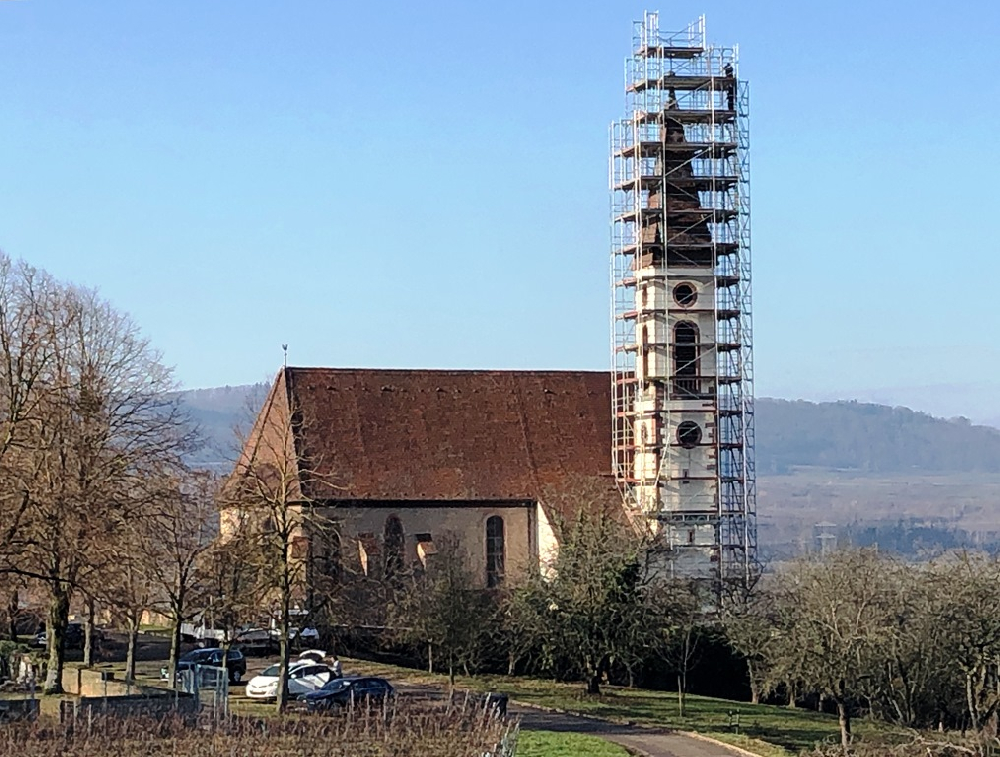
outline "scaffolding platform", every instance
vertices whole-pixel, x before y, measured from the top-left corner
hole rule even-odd
[[[631,82],[627,85],[626,92],[639,92],[652,88],[680,91],[713,90],[726,92],[732,90],[736,87],[736,79],[730,76],[698,75],[671,75],[669,72],[663,75]]]

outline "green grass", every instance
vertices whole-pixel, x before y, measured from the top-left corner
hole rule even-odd
[[[517,757],[628,757],[629,752],[622,747],[608,742],[597,737],[570,733],[558,733],[546,731],[521,731],[518,736]]]
[[[530,704],[551,707],[619,722],[630,722],[699,733],[754,751],[765,757],[778,757],[812,748],[817,742],[837,739],[839,734],[837,717],[807,710],[687,695],[685,716],[678,716],[677,693],[605,686],[600,697],[586,695],[582,684],[567,684],[532,678],[496,676],[460,677],[456,681],[458,686],[481,691],[494,690],[505,692],[513,699]],[[357,660],[343,660],[345,673],[380,674],[394,681],[446,686],[447,677],[404,668]],[[870,737],[887,729],[866,720],[856,720],[854,729],[856,734]],[[740,711],[740,734],[735,734],[729,725],[731,709]]]

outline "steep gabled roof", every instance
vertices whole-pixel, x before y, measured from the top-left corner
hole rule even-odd
[[[354,500],[500,501],[542,499],[545,490],[575,480],[599,481],[603,490],[613,492],[611,472],[611,381],[608,373],[573,371],[474,371],[286,368],[279,375],[265,409],[293,419],[296,450],[303,468],[313,472],[302,479],[308,496],[315,499]]]

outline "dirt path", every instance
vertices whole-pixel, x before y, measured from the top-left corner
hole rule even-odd
[[[534,708],[511,704],[509,712],[521,717],[521,727],[526,730],[540,730],[581,733],[597,736],[637,751],[648,757],[740,757],[743,753],[709,742],[670,732],[664,729],[619,725],[597,719],[543,711]]]

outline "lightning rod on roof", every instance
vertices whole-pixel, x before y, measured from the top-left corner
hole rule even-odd
[[[282,344],[283,356],[283,367],[287,369],[287,356],[288,346],[287,342]]]

